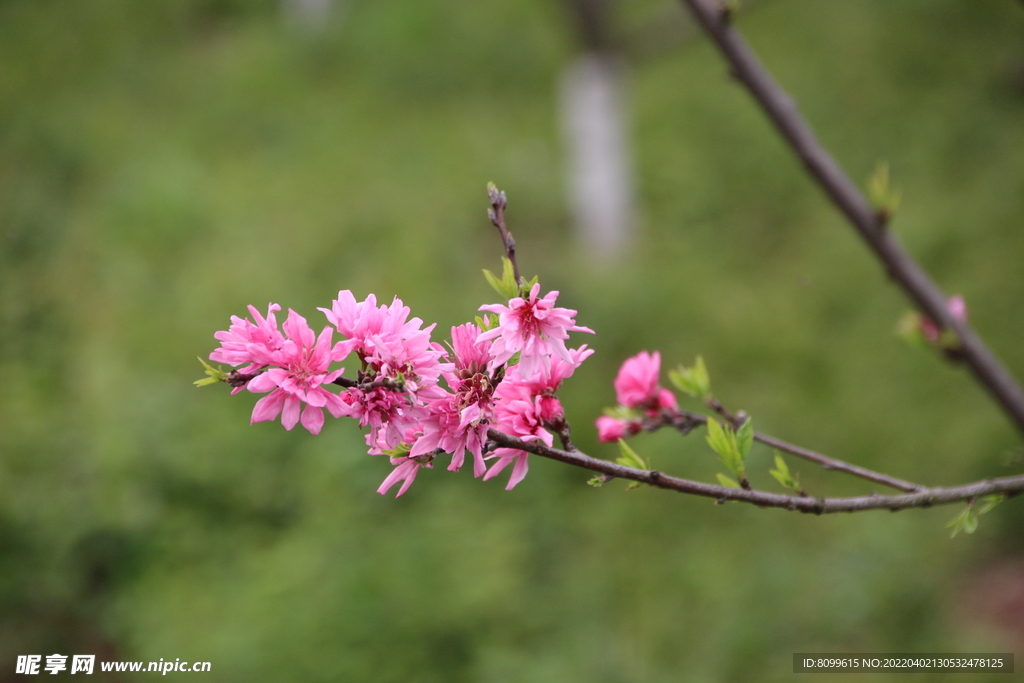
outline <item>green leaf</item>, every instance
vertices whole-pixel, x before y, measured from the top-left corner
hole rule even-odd
[[[712,448],[719,456],[728,469],[740,480],[744,477],[743,459],[740,455],[737,443],[736,434],[727,426],[719,424],[714,418],[708,417],[707,422],[708,435],[706,440]]]
[[[492,314],[486,313],[482,316],[475,316],[474,321],[478,328],[482,331],[487,331],[493,328],[497,324],[498,318]]]
[[[977,512],[978,515],[984,514],[988,512],[1001,502],[1006,499],[1006,494],[991,494],[981,498],[982,506]]]
[[[205,374],[209,377],[194,381],[193,384],[198,387],[206,386],[220,382],[226,382],[228,377],[228,373],[224,371],[221,366],[214,368],[201,358],[197,358],[204,368]]]
[[[946,524],[946,528],[951,528],[952,530],[950,537],[956,537],[959,532],[963,529],[964,520],[969,509],[960,513]]]
[[[704,399],[710,395],[710,381],[707,369],[703,360],[702,356],[698,355],[692,369],[681,365],[678,370],[669,370],[668,375],[671,382],[681,391],[693,397]]]
[[[735,481],[729,477],[721,473],[717,473],[716,476],[720,484],[723,486],[736,489],[741,489],[740,485]]]
[[[512,262],[506,257],[502,257],[503,267],[502,278],[498,279],[492,272],[486,269],[483,270],[484,275],[488,282],[497,293],[505,299],[509,300],[520,295],[519,288],[515,280],[514,269]]]
[[[588,480],[587,484],[594,487],[601,487],[605,482],[605,478],[601,475],[596,475]]]
[[[790,472],[786,463],[779,452],[775,450],[775,458],[774,458],[776,469],[769,472],[783,487],[796,491],[800,491],[800,486],[798,481]]]
[[[752,418],[748,417],[736,432],[736,439],[737,447],[741,462],[744,461],[749,453],[753,443],[753,437]]]
[[[919,348],[923,348],[927,346],[927,342],[921,330],[921,314],[915,311],[907,311],[902,315],[897,324],[896,331],[897,336],[910,346]]]
[[[901,191],[890,186],[890,176],[888,163],[884,161],[879,161],[868,181],[867,187],[869,200],[875,210],[891,217],[899,207],[901,199]]]
[[[952,528],[951,538],[955,537],[960,531],[970,534],[974,532],[978,525],[978,517],[974,512],[970,504],[964,510],[946,525],[947,528]]]
[[[388,450],[381,450],[384,454],[392,458],[406,456],[411,450],[411,444],[401,443],[394,449]]]
[[[616,462],[621,465],[638,469],[645,470],[649,469],[648,464],[627,444],[625,440],[620,438],[618,441],[621,457],[617,458]]]

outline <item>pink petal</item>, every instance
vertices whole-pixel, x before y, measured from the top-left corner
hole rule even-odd
[[[320,433],[324,423],[324,417],[322,409],[308,404],[302,413],[301,420],[302,425],[312,434],[316,435]]]
[[[506,486],[506,490],[510,490],[525,478],[528,470],[528,455],[524,452],[518,458],[512,472],[508,485]]]
[[[331,415],[336,418],[349,415],[351,411],[350,405],[343,400],[340,396],[324,390],[328,395],[326,406]]]
[[[274,392],[262,398],[255,404],[251,419],[251,425],[260,422],[274,420],[281,413],[285,398],[287,395],[283,390],[275,390]]]
[[[284,402],[282,416],[282,423],[285,428],[290,431],[298,422],[300,417],[301,401],[296,397],[291,395],[287,395]]]
[[[265,393],[277,388],[278,384],[274,380],[270,370],[257,376],[248,382],[246,387],[250,392],[257,393]]]
[[[483,480],[486,481],[498,475],[507,465],[511,463],[512,459],[511,457],[502,457],[489,469],[483,477]]]

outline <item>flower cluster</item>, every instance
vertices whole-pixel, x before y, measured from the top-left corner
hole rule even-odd
[[[471,454],[474,476],[489,479],[513,465],[507,489],[514,487],[528,472],[528,453],[513,448],[488,449],[487,431],[490,427],[523,440],[553,445],[553,432],[564,428],[564,412],[554,392],[593,351],[586,348],[568,349],[565,344],[570,332],[593,332],[575,324],[576,310],[556,307],[557,290],[539,298],[540,287],[536,284],[505,304],[486,305],[480,309],[498,314],[452,328],[449,350],[430,339],[435,325],[424,326],[397,297],[390,306],[378,305],[374,294],[359,302],[349,290],[341,291],[329,309],[321,308],[329,324],[317,335],[302,316],[291,310],[280,331],[275,315],[282,308],[271,303],[265,318],[250,305],[252,319],[232,317],[230,329],[214,334],[222,344],[209,358],[237,368],[225,379],[238,391],[269,394],[255,403],[251,423],[280,419],[288,431],[300,423],[314,435],[324,427],[324,408],[334,417],[350,417],[369,429],[366,439],[370,454],[389,456],[394,469],[377,491],[383,494],[402,481],[397,496],[405,493],[422,467],[430,468],[440,453],[452,454],[448,470],[458,471]],[[330,368],[354,355],[359,365],[353,376],[345,377],[345,367]],[[335,330],[345,338],[334,343]]]
[[[600,442],[609,442],[635,435],[641,430],[642,416],[657,417],[663,409],[675,410],[678,406],[675,396],[668,390],[660,386],[659,382],[661,358],[658,350],[651,354],[645,350],[623,362],[615,380],[614,385],[619,406],[611,410],[610,414],[599,417],[596,422]]]

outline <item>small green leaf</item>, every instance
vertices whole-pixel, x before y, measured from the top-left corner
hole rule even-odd
[[[752,419],[748,417],[736,432],[736,442],[741,462],[745,460],[752,446],[753,440],[753,436]]]
[[[707,434],[706,439],[708,443],[719,456],[724,458],[729,457],[729,452],[731,449],[728,438],[726,435],[726,429],[721,426],[715,419],[709,417],[707,420]]]
[[[706,438],[708,443],[719,456],[728,469],[740,480],[744,477],[743,459],[740,455],[737,443],[736,434],[727,426],[719,424],[714,418],[708,417],[707,422],[708,434]]]
[[[947,528],[952,528],[951,538],[956,536],[961,531],[970,534],[974,532],[978,525],[978,517],[974,512],[970,504],[964,510],[946,525]]]
[[[978,515],[984,514],[992,510],[997,505],[1007,498],[1004,494],[991,494],[981,498],[982,506],[977,512]]]
[[[897,324],[896,331],[897,336],[909,345],[914,347],[921,348],[927,347],[927,342],[921,330],[921,314],[915,311],[907,311],[902,315]]]
[[[520,296],[524,297],[524,298],[528,296],[534,285],[536,285],[539,281],[539,276],[534,276],[530,281],[526,281],[524,277],[520,289]]]
[[[620,438],[618,441],[621,457],[617,458],[616,462],[621,465],[638,469],[645,470],[649,469],[648,464],[627,444],[625,440]]]
[[[388,450],[381,450],[384,454],[392,458],[406,456],[411,450],[411,444],[401,443],[394,449]]]
[[[800,491],[800,486],[798,481],[790,472],[786,463],[779,452],[775,450],[775,463],[776,469],[769,472],[783,487],[796,491]]]
[[[693,397],[704,399],[710,395],[710,381],[707,369],[703,360],[702,356],[698,355],[692,369],[681,365],[678,370],[670,370],[668,374],[670,381],[681,391]]]
[[[511,260],[506,257],[502,257],[503,268],[502,277],[502,283],[507,292],[512,292],[513,294],[512,298],[517,295],[519,289],[515,277],[515,269]]]
[[[507,301],[520,295],[519,287],[515,281],[514,267],[511,261],[506,257],[502,257],[503,267],[502,278],[498,279],[492,272],[486,269],[483,270],[484,275],[488,282],[497,293]]]
[[[504,285],[504,283],[495,276],[491,271],[484,269],[483,271],[484,275],[488,282],[492,287],[503,299],[507,300],[512,298],[516,295],[513,291],[511,294]]]
[[[721,473],[717,473],[716,476],[718,480],[721,485],[729,488],[740,489],[740,485],[734,480],[727,476]]]
[[[474,316],[474,322],[481,331],[487,331],[495,326],[498,320],[497,316],[487,313],[482,316]]]
[[[228,373],[224,371],[221,366],[214,368],[201,358],[197,358],[204,368],[205,374],[209,377],[194,381],[193,384],[198,387],[206,386],[220,382],[226,382],[228,377]]]
[[[605,482],[605,478],[601,475],[596,475],[588,480],[587,484],[593,487],[601,487]]]
[[[901,191],[890,186],[890,176],[888,163],[884,161],[879,161],[869,179],[867,188],[869,200],[875,210],[887,217],[892,216],[899,207],[901,199]]]

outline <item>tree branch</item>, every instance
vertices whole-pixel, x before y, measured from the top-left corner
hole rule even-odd
[[[759,432],[754,432],[754,440],[779,450],[819,464],[825,469],[839,471],[900,490],[911,492],[927,490],[926,487],[833,458]],[[670,426],[686,434],[696,425],[706,425],[707,417],[701,414],[685,411],[663,412],[659,419],[644,420],[642,428],[646,431],[654,431],[665,426]]]
[[[957,336],[965,363],[1020,430],[1024,432],[1024,392],[1013,377],[968,325],[955,319],[946,308],[946,297],[923,270],[907,253],[857,187],[818,141],[813,131],[800,113],[795,102],[775,81],[737,30],[731,25],[728,15],[718,3],[711,0],[684,0],[730,64],[734,76],[747,88],[812,176],[860,234],[890,275],[923,312],[944,329],[952,330]]]
[[[883,509],[896,511],[908,508],[933,506],[973,500],[986,495],[999,494],[1013,497],[1024,491],[1024,475],[985,480],[959,486],[926,488],[912,493],[884,496],[874,494],[867,496],[835,498],[816,498],[804,496],[779,494],[756,490],[736,489],[673,477],[654,470],[641,470],[594,458],[580,451],[571,452],[548,447],[537,441],[527,442],[492,428],[488,430],[488,438],[499,445],[524,451],[602,474],[606,477],[616,477],[636,481],[657,487],[715,499],[720,502],[735,501],[748,503],[763,507],[773,507],[806,513],[822,514]]]
[[[516,283],[518,287],[522,280],[516,258],[516,243],[506,226],[504,214],[507,204],[507,199],[505,193],[497,188],[493,183],[488,184],[488,194],[491,206],[488,212],[488,216],[493,225],[499,230],[506,256],[512,263]]]

